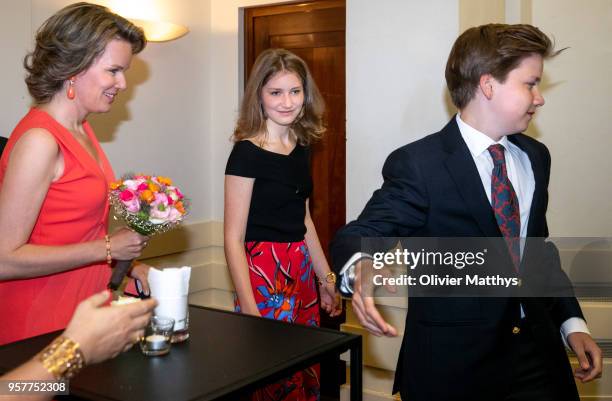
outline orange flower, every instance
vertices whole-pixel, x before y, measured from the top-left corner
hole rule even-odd
[[[155,196],[153,192],[150,190],[145,190],[140,193],[140,198],[148,203],[150,203],[154,201],[155,200]]]
[[[179,201],[175,203],[174,206],[183,216],[186,212],[182,201]]]
[[[115,190],[121,186],[122,185],[122,181],[115,181],[110,183],[110,188],[111,190]]]
[[[160,186],[152,182],[151,181],[148,185],[149,190],[153,192],[159,192],[160,190]]]
[[[159,176],[158,175],[157,180],[160,184],[168,186],[172,185],[172,181],[170,178],[161,176]]]

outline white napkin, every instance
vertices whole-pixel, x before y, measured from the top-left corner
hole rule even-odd
[[[174,331],[178,331],[186,329],[187,321],[189,282],[191,273],[191,267],[187,266],[177,268],[166,268],[162,270],[151,268],[148,274],[149,285],[151,290],[151,296],[158,301],[158,305],[155,309],[155,315],[173,318],[175,320]]]

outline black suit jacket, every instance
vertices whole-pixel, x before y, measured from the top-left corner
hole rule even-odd
[[[431,400],[499,400],[507,392],[513,363],[517,354],[518,338],[511,330],[521,322],[520,308],[522,304],[534,336],[549,365],[561,400],[577,400],[578,396],[569,364],[559,332],[561,323],[571,317],[583,317],[575,298],[423,298],[410,298],[403,341],[398,361],[393,392],[400,391],[403,399],[410,401]],[[373,195],[358,218],[341,229],[332,242],[331,255],[335,271],[339,270],[354,253],[361,250],[359,237],[502,237],[473,159],[453,117],[441,131],[395,150],[387,159],[383,168],[384,184]],[[534,172],[535,186],[528,225],[528,237],[548,237],[548,232],[545,215],[548,201],[547,189],[550,170],[550,154],[544,145],[524,134],[514,134],[508,138],[528,155]],[[540,248],[546,250],[548,266],[561,272],[557,249],[542,242]],[[523,259],[528,258],[526,248]]]

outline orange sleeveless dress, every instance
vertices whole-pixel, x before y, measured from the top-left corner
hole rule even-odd
[[[103,238],[106,233],[109,213],[108,190],[109,183],[114,179],[114,173],[89,124],[85,121],[83,125],[98,154],[100,166],[72,135],[69,131],[44,111],[34,108],[20,122],[12,133],[0,160],[0,191],[12,149],[23,133],[32,128],[44,128],[54,136],[64,159],[64,172],[60,179],[52,183],[44,200],[28,243],[40,245],[64,245],[85,242]],[[103,260],[95,264],[79,267],[63,272],[41,277],[0,282],[0,316],[4,317],[0,330],[0,345],[65,328],[79,302],[106,287],[112,272]]]

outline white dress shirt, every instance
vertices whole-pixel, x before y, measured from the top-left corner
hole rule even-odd
[[[490,203],[492,202],[491,195],[491,178],[494,165],[493,160],[488,150],[488,147],[495,144],[501,144],[505,149],[506,170],[510,181],[518,199],[520,215],[520,238],[527,238],[527,228],[533,196],[535,188],[535,180],[530,161],[526,153],[514,144],[505,136],[498,142],[496,142],[485,134],[478,131],[461,120],[458,113],[456,119],[461,135],[467,146],[477,167],[482,183]]]

